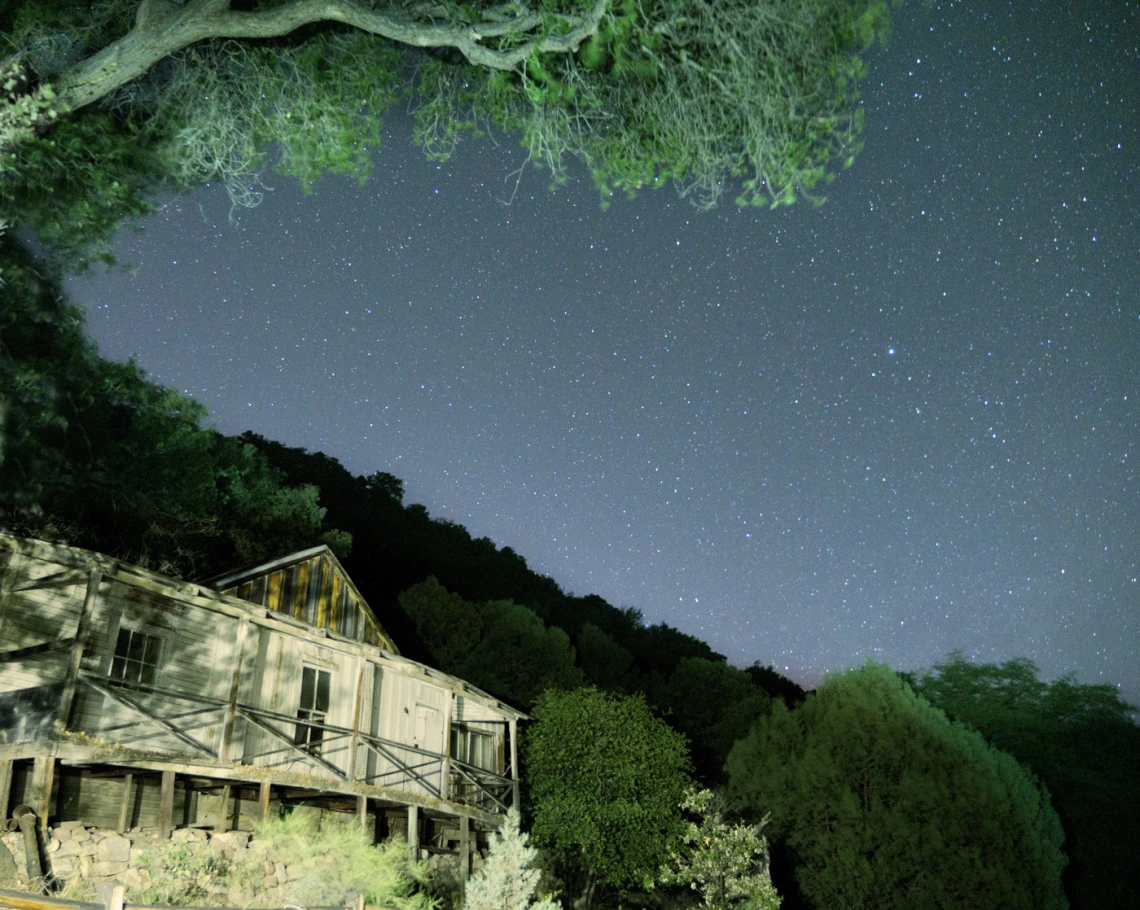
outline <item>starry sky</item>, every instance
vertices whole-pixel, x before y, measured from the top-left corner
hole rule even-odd
[[[229,202],[219,186],[165,202],[140,233],[122,232],[116,249],[135,269],[70,279],[68,291],[89,313],[89,331],[107,357],[135,357],[152,378],[197,397],[223,432],[253,431],[337,457],[355,474],[386,470],[405,480],[407,499],[515,550],[574,594],[594,593],[703,638],[735,664],[770,663],[805,684],[873,657],[901,670],[927,667],[956,648],[979,662],[1029,656],[1049,679],[1073,670],[1081,681],[1117,683],[1127,700],[1140,701],[1140,14],[1135,2],[911,2],[898,13],[888,45],[868,57],[865,150],[830,188],[823,208],[698,212],[668,188],[602,209],[592,183],[579,175],[552,194],[542,172],[515,173],[525,157],[512,137],[468,141],[448,164],[429,162],[411,145],[408,121],[394,114],[369,181],[325,180],[311,196],[279,177],[259,208],[229,218]]]

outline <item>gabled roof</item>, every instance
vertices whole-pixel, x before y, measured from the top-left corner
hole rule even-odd
[[[263,563],[214,577],[202,583],[219,591],[285,614],[319,628],[327,628],[349,638],[375,645],[396,654],[398,649],[329,546],[320,545]]]

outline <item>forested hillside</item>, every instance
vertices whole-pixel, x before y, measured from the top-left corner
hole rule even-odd
[[[829,679],[811,694],[767,667],[735,668],[699,639],[592,595],[574,596],[528,566],[523,556],[403,501],[402,481],[388,473],[354,476],[336,460],[249,434],[229,438],[203,426],[204,408],[182,394],[150,383],[136,366],[104,360],[84,336],[82,315],[64,300],[54,276],[11,242],[0,240],[0,525],[17,533],[64,540],[194,579],[322,542],[330,543],[406,654],[462,676],[536,716],[524,748],[532,830],[558,877],[590,903],[653,902],[652,889],[671,879],[659,865],[683,834],[680,794],[686,781],[723,788],[729,803],[697,802],[706,828],[724,833],[721,811],[754,824],[771,811],[772,879],[787,907],[1063,907],[1132,907],[1140,893],[1135,857],[1140,813],[1140,732],[1114,686],[1080,685],[1068,678],[1044,684],[1027,660],[990,668],[955,657],[927,672],[904,676],[874,664]],[[617,802],[591,800],[558,768],[578,767],[616,749],[602,764]],[[646,754],[668,756],[669,779],[645,771]]]

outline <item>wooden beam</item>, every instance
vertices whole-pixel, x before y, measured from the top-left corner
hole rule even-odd
[[[49,641],[3,652],[0,652],[0,663],[23,659],[29,657],[68,649],[74,646],[76,638],[65,638],[60,640]]]
[[[223,833],[229,830],[230,818],[231,786],[228,782],[222,785],[221,796],[221,821],[220,828],[215,828]]]
[[[268,818],[271,793],[271,785],[269,781],[261,781],[259,788],[259,797],[258,801],[259,811],[259,822],[264,823]]]
[[[53,786],[55,769],[55,759],[54,755],[40,756],[33,758],[32,792],[29,804],[36,813],[42,831],[46,829],[51,811],[51,798]]]
[[[361,795],[357,797],[357,812],[360,826],[363,832],[367,826],[367,818],[368,800],[367,796]]]
[[[161,780],[159,819],[158,826],[160,839],[167,839],[171,836],[173,825],[173,808],[175,785],[175,772],[171,770],[163,770]]]
[[[217,757],[220,762],[229,762],[234,727],[236,706],[241,682],[241,674],[250,621],[247,616],[239,622],[235,647],[236,659],[227,705],[224,715],[221,740],[219,746]]]
[[[464,889],[470,874],[470,820],[468,816],[464,815],[459,818],[460,826],[460,840],[459,844],[460,858],[460,880]]]
[[[508,722],[508,731],[510,751],[512,789],[512,805],[517,810],[521,810],[518,765],[517,736],[517,719],[511,718]]]
[[[350,781],[356,781],[358,773],[358,762],[360,742],[360,732],[363,692],[363,686],[364,662],[362,657],[358,655],[356,661],[357,670],[354,691],[354,700],[352,734],[348,767]]]
[[[103,574],[98,568],[92,568],[89,574],[85,599],[78,622],[71,657],[65,678],[58,716],[58,720],[64,724],[65,728],[70,728],[75,695],[84,652],[89,640],[92,623],[92,619]]]
[[[124,910],[125,888],[122,884],[110,882],[97,884],[96,891],[96,902],[102,905],[103,910]]]
[[[131,818],[132,796],[134,785],[134,773],[128,771],[123,780],[123,785],[120,800],[119,811],[116,829],[117,833],[121,834],[128,830]]]
[[[451,732],[453,712],[453,706],[456,696],[452,693],[445,699],[443,725],[443,758],[441,764],[441,776],[439,790],[440,798],[445,801],[450,801],[451,753]]]
[[[416,863],[419,859],[419,807],[415,805],[409,805],[407,808],[407,816],[408,830],[407,834],[410,860]]]
[[[10,552],[8,562],[0,581],[0,637],[3,633],[6,619],[14,593],[15,586],[24,557],[14,547]]]
[[[8,818],[8,812],[14,763],[12,759],[7,760],[0,760],[0,828],[5,828],[5,824]]]

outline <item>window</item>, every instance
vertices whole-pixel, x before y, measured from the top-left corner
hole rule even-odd
[[[134,630],[120,628],[110,671],[110,678],[134,684],[154,685],[156,679],[162,641],[159,637]]]
[[[298,720],[324,724],[329,709],[331,680],[331,672],[304,665],[303,669],[300,706],[297,713]],[[319,754],[321,742],[323,738],[323,730],[304,723],[297,723],[295,731],[294,744],[304,747],[311,754]]]
[[[494,738],[490,733],[478,731],[461,725],[453,727],[451,734],[451,757],[457,760],[484,770],[495,770],[494,749]]]

